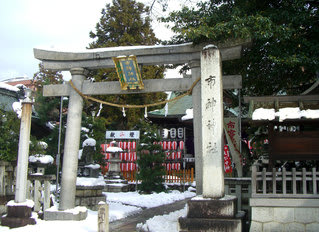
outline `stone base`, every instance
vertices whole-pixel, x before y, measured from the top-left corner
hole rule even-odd
[[[256,231],[260,232],[269,231],[296,231],[300,232],[313,231],[319,231],[319,199],[315,198],[281,198],[250,198],[250,205],[252,209],[252,214],[250,230],[252,232]]]
[[[102,194],[102,190],[104,189],[104,186],[100,185],[95,185],[97,186],[76,186],[76,190],[75,203],[76,206],[84,206],[92,210],[97,211],[98,209],[98,203],[102,201],[105,202],[106,200],[106,196]]]
[[[78,206],[84,206],[91,210],[96,211],[98,210],[98,205],[100,201],[106,202],[106,196],[104,195],[100,195],[102,196],[98,196],[82,197],[76,196],[75,201],[75,205]]]
[[[194,198],[188,202],[188,212],[187,217],[183,218],[179,218],[179,232],[214,232],[227,231],[242,232],[242,218],[244,217],[244,213],[237,213],[237,198],[232,196],[225,196],[224,198],[218,199],[208,199],[197,197]]]
[[[33,225],[36,224],[36,220],[33,218],[31,218],[32,214],[32,208],[29,207],[25,205],[16,205],[12,206],[7,206],[7,215],[1,218],[1,225],[3,226],[7,226],[11,228],[15,228],[25,226],[31,224]]]
[[[104,189],[107,192],[128,192],[129,190],[129,185],[127,184],[107,184]]]
[[[129,190],[129,186],[127,180],[121,179],[106,179],[105,182],[106,182],[106,186],[104,186],[104,191],[109,192],[128,192]]]
[[[86,207],[76,207],[73,209],[66,210],[64,211],[59,211],[53,207],[44,211],[44,220],[49,220],[47,221],[54,220],[71,220],[76,221],[85,220],[87,216],[87,212],[88,214]]]
[[[179,232],[210,232],[238,232],[242,231],[242,228],[241,219],[213,219],[193,218],[179,218]]]

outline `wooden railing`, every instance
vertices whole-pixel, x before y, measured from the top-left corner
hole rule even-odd
[[[274,168],[271,172],[267,172],[265,168],[262,169],[262,171],[257,171],[257,167],[253,165],[252,170],[252,197],[270,197],[293,198],[319,198],[318,190],[319,172],[313,167],[311,171],[307,171],[304,167],[301,171],[297,171],[293,167],[291,171],[287,171],[284,167],[281,172]]]
[[[174,170],[166,171],[165,178],[165,182],[168,183],[193,183],[194,179],[194,170],[192,167],[191,169],[181,170]],[[127,180],[131,182],[135,182],[136,180],[136,171],[122,171],[123,177]]]
[[[179,170],[174,170],[166,171],[165,180],[166,183],[192,183],[194,180],[194,170],[192,167],[191,169]]]
[[[225,194],[228,195],[232,195],[237,197],[237,206],[238,210],[246,210],[250,216],[249,198],[251,197],[252,190],[251,192],[251,178],[249,177],[234,178],[226,177],[225,180]]]

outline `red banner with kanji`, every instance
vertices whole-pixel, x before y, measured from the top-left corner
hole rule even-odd
[[[227,145],[224,145],[224,167],[225,173],[232,173],[232,167],[231,160],[229,152],[229,149]]]

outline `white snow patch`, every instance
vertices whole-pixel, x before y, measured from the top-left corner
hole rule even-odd
[[[255,110],[252,115],[252,119],[255,120],[274,120],[275,118],[275,110],[273,109],[269,109],[259,108]]]
[[[17,114],[18,118],[21,118],[22,109],[22,105],[21,102],[14,102],[13,104],[12,102],[12,107],[15,113]]]
[[[29,162],[32,163],[38,162],[44,164],[52,164],[54,162],[54,158],[52,156],[48,155],[36,154],[37,155],[32,156],[34,155],[29,156]]]
[[[301,116],[307,118],[314,119],[319,118],[319,110],[313,110],[307,109],[309,110],[305,110],[301,111]]]
[[[193,109],[186,109],[186,116],[185,114],[182,118],[181,117],[182,121],[193,119]]]
[[[277,116],[279,119],[279,121],[283,121],[287,119],[294,119],[307,118],[314,119],[319,118],[319,110],[313,110],[309,109],[305,110],[300,110],[300,108],[298,107],[285,107],[287,108],[282,108],[278,110],[280,111],[275,112],[275,109],[269,109],[259,108],[254,111],[252,115],[252,119],[255,120],[274,120]]]
[[[5,83],[4,82],[0,82],[0,88],[5,89],[11,91],[18,92],[19,90],[20,89],[16,87]]]
[[[212,48],[217,48],[217,46],[212,44],[208,44],[210,45],[207,45],[202,49],[205,50]]]
[[[89,131],[89,129],[85,127],[81,127],[81,131],[88,133]]]
[[[17,203],[13,200],[12,200],[8,202],[7,205],[8,206],[28,206],[26,207],[33,208],[34,206],[34,202],[31,200],[26,200],[25,202]]]
[[[42,149],[47,149],[48,148],[48,144],[47,143],[43,141],[39,141],[38,144]]]
[[[105,186],[106,184],[103,177],[101,176],[102,177],[95,178],[81,177],[77,177],[76,184],[78,186]]]
[[[78,159],[80,160],[82,158],[83,150],[81,148],[78,153]]]
[[[301,118],[301,112],[299,108],[292,108],[288,107],[290,108],[280,108],[278,112],[276,112],[276,116],[280,117],[279,118],[279,121],[283,121],[287,119],[297,119]]]
[[[116,202],[120,202],[126,204],[142,207],[150,208],[155,207],[166,204],[169,204],[179,200],[182,200],[186,198],[194,197],[196,194],[188,191],[182,192],[175,190],[172,191],[168,193],[160,192],[162,193],[155,193],[148,195],[141,195],[137,192],[121,193],[123,192],[117,193],[107,193],[108,202],[109,201]],[[139,200],[138,201],[135,199],[139,198]]]
[[[122,152],[123,150],[121,148],[117,147],[108,147],[106,150],[106,152]]]
[[[66,52],[83,53],[87,53],[106,52],[119,51],[123,51],[127,52],[127,50],[147,49],[154,49],[163,47],[164,48],[170,48],[179,47],[182,45],[153,45],[149,46],[145,45],[146,46],[126,46],[110,47],[104,48],[86,49],[66,47],[54,47],[56,48],[48,47],[37,47],[36,49],[49,51],[58,52]],[[192,43],[186,43],[183,45],[187,46],[188,45],[192,45]],[[134,51],[131,52],[134,53]]]
[[[83,142],[82,147],[89,146],[96,146],[96,140],[92,138],[89,138],[87,139]]]
[[[48,128],[53,129],[55,128],[55,125],[51,122],[47,122],[46,125]]]
[[[100,165],[98,164],[91,164],[84,166],[87,168],[95,169],[99,169],[100,167]]]
[[[148,219],[145,223],[146,224],[139,223],[137,226],[138,229],[142,229],[143,231],[156,232],[161,231],[178,232],[178,218],[182,217],[186,217],[188,209],[186,205],[183,209],[160,216],[155,216],[152,218]]]

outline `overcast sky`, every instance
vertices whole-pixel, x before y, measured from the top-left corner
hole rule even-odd
[[[1,0],[0,7],[0,33],[1,37],[0,50],[0,81],[11,78],[26,76],[32,78],[34,74],[39,70],[38,66],[39,62],[33,55],[33,48],[37,47],[58,48],[83,49],[93,40],[89,38],[89,32],[95,29],[96,23],[98,23],[101,16],[101,10],[105,7],[106,3],[111,3],[111,0],[94,0],[90,1],[86,0]],[[171,33],[155,33],[161,39],[168,39]],[[153,31],[158,32],[164,28],[154,24]],[[147,4],[151,2],[150,0],[140,0]],[[166,38],[160,36],[166,34]]]

